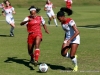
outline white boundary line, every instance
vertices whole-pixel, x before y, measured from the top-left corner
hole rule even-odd
[[[100,28],[94,28],[82,27],[77,27],[80,28],[89,29],[100,30]],[[21,23],[19,21],[22,19],[17,19],[16,21],[15,19],[15,23],[18,22],[16,23]],[[51,25],[45,24],[48,26],[57,26],[55,25]],[[0,20],[0,21],[5,22],[3,21],[7,22],[4,20]],[[62,25],[57,25],[60,26]]]
[[[92,73],[100,73],[100,71],[78,71],[76,72],[80,72],[85,73],[83,72]],[[61,73],[70,72],[74,72],[72,71],[62,71],[64,70],[60,71]]]

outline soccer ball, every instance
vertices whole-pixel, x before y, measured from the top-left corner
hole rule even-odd
[[[43,72],[47,72],[48,68],[47,64],[43,63],[39,65],[39,71],[43,73]]]

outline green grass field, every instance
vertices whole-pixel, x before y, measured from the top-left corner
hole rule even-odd
[[[73,7],[74,14],[71,16],[75,21],[79,30],[80,30],[81,42],[81,43],[77,51],[78,59],[79,72],[72,72],[68,70],[65,70],[65,68],[73,68],[73,66],[71,60],[63,57],[60,54],[60,52],[61,46],[63,42],[64,32],[61,27],[59,22],[58,21],[59,25],[58,27],[55,27],[53,20],[50,27],[47,23],[48,18],[42,8],[40,15],[42,15],[46,21],[47,26],[50,33],[49,35],[45,33],[43,29],[43,41],[42,41],[40,49],[41,49],[41,54],[39,60],[40,63],[43,62],[47,63],[49,67],[48,72],[46,73],[39,73],[38,68],[39,67],[35,67],[29,63],[30,58],[27,52],[27,33],[26,28],[24,25],[23,27],[19,25],[22,20],[29,14],[27,10],[27,8],[15,8],[16,12],[16,16],[15,14],[14,17],[16,22],[15,37],[9,37],[9,31],[10,27],[5,21],[4,17],[2,16],[0,16],[0,75],[58,75],[56,74],[63,75],[100,75],[100,48],[99,50],[100,44],[100,13],[99,6],[77,6]],[[53,10],[55,10],[55,14],[59,9],[59,7],[58,7]]]
[[[31,5],[35,5],[39,7],[42,7],[46,4],[44,3],[48,0],[10,0],[10,1],[12,5],[12,6],[17,7],[27,7]],[[100,5],[100,0],[73,0],[73,6],[76,5],[74,6],[78,6],[87,5],[85,6],[94,5]],[[58,7],[65,6],[65,1],[63,0],[51,0],[49,1],[53,1],[51,2],[55,5],[54,6]],[[0,0],[0,3],[4,1],[2,0]]]

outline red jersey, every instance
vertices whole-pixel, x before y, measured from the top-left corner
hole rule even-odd
[[[44,24],[45,24],[45,23],[44,19],[40,16],[35,16],[37,17],[33,18],[30,16],[27,17],[23,20],[26,21],[31,18],[32,20],[28,22],[27,23],[27,31],[30,33],[41,33],[41,23]]]
[[[70,9],[71,9],[72,1],[73,0],[65,0],[66,2],[66,7]]]

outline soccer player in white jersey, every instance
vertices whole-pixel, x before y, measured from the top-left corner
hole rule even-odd
[[[74,68],[73,71],[78,71],[77,59],[77,55],[75,55],[78,47],[80,43],[80,38],[79,33],[80,33],[76,26],[76,24],[74,20],[70,18],[65,17],[65,12],[70,16],[72,14],[72,10],[65,7],[63,7],[63,9],[62,7],[58,13],[57,12],[57,17],[58,19],[61,23],[61,25],[64,31],[65,31],[65,35],[63,44],[62,45],[61,54],[62,56],[70,58],[74,64]],[[70,53],[68,53],[68,51],[70,48]]]
[[[15,22],[14,21],[13,14],[15,14],[15,12],[14,7],[12,7],[10,2],[8,1],[10,0],[6,0],[4,1],[5,7],[1,8],[3,9],[2,12],[3,16],[5,16],[6,20],[6,21],[11,27],[10,32],[10,36],[13,37],[14,35]]]
[[[46,10],[47,15],[49,18],[48,24],[50,25],[50,22],[53,18],[56,26],[57,27],[58,26],[54,12],[52,8],[53,8],[53,5],[50,0],[47,0],[46,3],[46,4],[44,8],[45,12]]]

